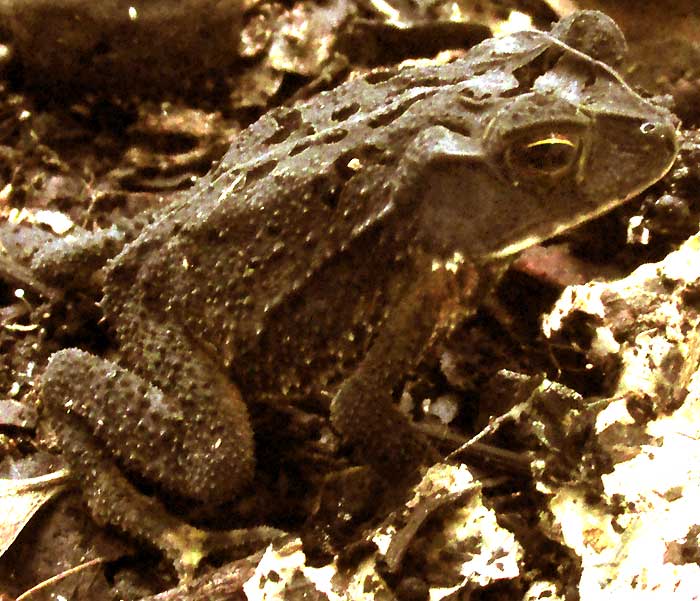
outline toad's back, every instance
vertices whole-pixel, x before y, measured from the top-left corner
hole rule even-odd
[[[110,322],[117,324],[121,339],[129,341],[140,327],[138,320],[121,320],[119,316],[147,307],[149,319],[167,309],[161,318],[185,324],[188,331],[228,365],[244,388],[279,390],[297,389],[302,381],[321,385],[346,373],[366,351],[372,333],[411,276],[407,256],[412,254],[417,215],[407,207],[398,207],[393,203],[398,187],[407,185],[397,167],[417,134],[439,124],[466,135],[481,136],[489,120],[505,101],[499,95],[506,85],[518,86],[517,80],[503,71],[476,87],[484,97],[475,102],[473,71],[483,69],[486,59],[479,57],[444,65],[374,73],[326,93],[303,105],[274,111],[243,132],[216,170],[199,183],[196,194],[171,207],[112,263],[103,305]]]

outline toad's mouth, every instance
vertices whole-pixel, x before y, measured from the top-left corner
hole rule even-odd
[[[637,190],[635,190],[625,197],[613,200],[603,204],[588,212],[578,214],[570,219],[560,223],[548,232],[535,234],[521,238],[510,244],[489,254],[487,258],[493,260],[506,258],[516,254],[528,248],[572,229],[586,222],[591,221],[601,216],[639,194],[651,184],[649,184]]]
[[[570,230],[586,222],[591,221],[605,214],[640,194],[664,176],[669,171],[675,160],[675,154],[660,173],[657,178],[633,189],[625,196],[613,199],[594,207],[590,210],[573,215],[568,219],[563,220],[548,231],[535,233],[527,235],[488,254],[486,258],[495,260],[509,257],[537,244]]]
[[[558,224],[549,231],[541,233],[537,233],[521,238],[510,244],[489,254],[487,259],[501,259],[509,257],[518,253],[530,247],[568,231],[586,222],[591,221],[601,216],[639,194],[651,184],[649,184],[638,190],[635,190],[625,197],[612,200],[597,207],[588,212],[580,213]]]

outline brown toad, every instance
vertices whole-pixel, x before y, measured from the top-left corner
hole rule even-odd
[[[162,490],[208,503],[231,499],[250,481],[256,463],[246,402],[332,395],[331,423],[363,459],[384,473],[408,473],[432,451],[392,403],[392,395],[435,330],[475,303],[479,266],[511,254],[615,207],[664,175],[677,153],[672,115],[635,94],[608,65],[546,33],[530,31],[486,41],[454,63],[375,71],[294,106],[273,110],[240,134],[220,164],[188,195],[167,208],[107,265],[102,308],[119,344],[118,365],[74,348],[52,356],[43,379],[43,397],[68,459],[84,482],[86,497],[96,516],[162,548],[186,573],[198,560],[189,554],[198,536],[167,516],[155,499],[137,493],[120,470],[156,482]]]

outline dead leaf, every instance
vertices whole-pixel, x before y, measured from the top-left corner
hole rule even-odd
[[[0,515],[2,519],[0,523],[0,556],[5,553],[31,518],[45,503],[64,490],[69,477],[67,470],[61,470],[39,477],[15,480],[9,479],[0,479]]]

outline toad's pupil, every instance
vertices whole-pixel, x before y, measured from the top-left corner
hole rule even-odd
[[[512,159],[515,166],[525,169],[550,174],[556,174],[570,165],[576,154],[577,148],[568,140],[552,138],[535,142],[518,147],[513,154]]]

